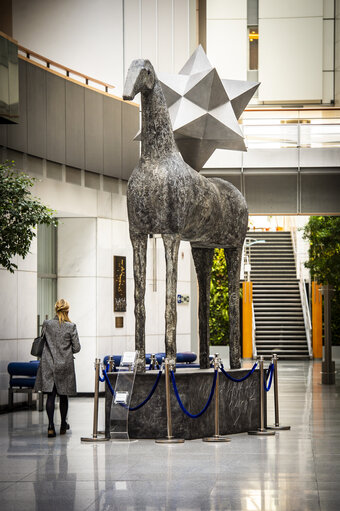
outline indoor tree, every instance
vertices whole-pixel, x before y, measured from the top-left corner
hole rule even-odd
[[[309,240],[309,260],[304,265],[310,269],[312,280],[316,280],[318,283],[331,285],[334,289],[334,294],[331,303],[331,320],[332,344],[340,344],[340,216],[311,216],[308,222],[304,228],[304,238]]]
[[[57,225],[57,219],[53,217],[53,211],[41,203],[39,199],[32,196],[31,191],[36,178],[31,177],[23,172],[19,172],[14,169],[14,162],[0,163],[0,264],[12,273],[17,269],[17,265],[11,260],[13,256],[18,255],[24,258],[28,254],[32,240],[36,235],[36,227],[38,224]]]

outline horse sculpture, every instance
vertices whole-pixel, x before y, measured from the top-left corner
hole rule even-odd
[[[221,179],[204,177],[185,163],[177,148],[165,99],[151,61],[139,59],[133,61],[128,71],[124,87],[123,100],[132,100],[140,91],[142,103],[141,157],[128,182],[127,200],[130,236],[133,248],[133,262],[135,289],[135,346],[139,353],[137,364],[139,373],[145,370],[145,298],[147,240],[149,234],[161,234],[164,242],[166,265],[165,341],[166,355],[173,364],[176,360],[176,298],[178,253],[180,240],[190,241],[199,285],[199,312],[200,368],[209,368],[209,313],[211,269],[215,247],[224,248],[227,263],[229,291],[230,343],[230,363],[232,368],[240,368],[239,313],[239,279],[242,249],[248,225],[248,212],[244,197],[233,185]]]

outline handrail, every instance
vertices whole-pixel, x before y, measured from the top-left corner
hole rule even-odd
[[[297,241],[296,233],[297,231],[296,226],[291,222],[289,222],[289,227],[291,234],[296,271],[296,277],[299,282],[299,288],[304,321],[309,356],[312,357],[312,344],[311,339],[312,325],[310,316],[309,305],[306,290],[305,282],[303,276],[302,262],[298,260]]]
[[[18,50],[24,53],[27,59],[33,57],[38,59],[45,63],[47,68],[50,68],[50,66],[56,67],[66,72],[66,77],[69,77],[70,74],[78,76],[84,79],[86,85],[89,85],[89,81],[102,86],[105,88],[105,92],[108,92],[109,89],[115,88],[115,86],[99,80],[79,72],[56,62],[35,52],[28,49],[18,44]]]
[[[279,108],[247,108],[243,111],[246,112],[271,112],[273,111],[278,112],[282,112],[287,111],[292,112],[317,111],[322,110],[320,111],[325,111],[329,110],[332,111],[336,110],[340,110],[340,107],[332,107],[334,106],[327,107],[323,106],[319,105],[321,106],[309,107],[291,108],[287,108],[283,107]]]
[[[303,278],[303,274],[301,266],[303,265],[300,262],[300,274],[299,287],[301,299],[305,328],[308,348],[309,356],[312,357],[312,325],[306,289],[306,284]]]
[[[16,45],[18,45],[18,41],[7,34],[1,31],[0,32],[0,36],[8,40]]]

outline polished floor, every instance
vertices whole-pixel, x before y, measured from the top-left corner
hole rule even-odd
[[[79,437],[90,435],[92,428],[92,400],[85,398],[71,399],[69,419],[71,430],[66,436],[50,439],[46,438],[46,415],[35,411],[18,411],[11,414],[0,415],[0,511],[61,510],[87,510],[91,511],[128,510],[154,511],[158,510],[307,511],[339,511],[340,504],[340,377],[334,386],[320,385],[320,362],[279,362],[280,398],[281,423],[291,425],[291,430],[279,432],[273,437],[258,437],[245,434],[231,435],[231,443],[215,444],[195,440],[176,445],[160,445],[148,440],[125,443],[109,442],[98,444],[82,444]],[[273,421],[273,390],[268,395],[268,424]],[[103,427],[104,414],[102,401],[100,407],[100,426]],[[183,415],[183,420],[191,420]]]

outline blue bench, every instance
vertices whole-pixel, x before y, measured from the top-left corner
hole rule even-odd
[[[8,392],[8,404],[9,410],[13,410],[13,393],[28,393],[28,406],[32,406],[32,393],[33,395],[37,371],[40,363],[39,361],[31,361],[29,362],[13,362],[9,363],[7,369],[10,376]],[[38,391],[37,407],[39,411],[43,411],[43,393]]]
[[[192,352],[180,352],[176,354],[176,368],[199,368],[199,364],[195,363],[197,357],[196,353]],[[113,355],[112,357],[114,361],[114,367],[117,368],[120,364],[122,355]],[[159,353],[156,353],[155,356],[158,363],[161,364],[163,359],[167,355],[163,352]],[[145,356],[145,360],[147,365],[151,363],[151,353],[147,353]],[[110,357],[106,355],[103,360],[104,365],[106,366],[108,362]]]

